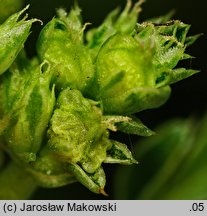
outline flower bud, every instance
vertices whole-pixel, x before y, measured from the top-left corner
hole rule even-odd
[[[56,87],[59,91],[64,88],[69,87],[73,89],[77,89],[83,92],[91,78],[94,73],[94,68],[88,50],[88,48],[84,46],[83,40],[84,26],[82,26],[80,19],[80,10],[77,5],[68,15],[63,9],[58,10],[59,18],[53,18],[42,30],[39,37],[37,44],[37,51],[40,59],[43,61],[46,59],[55,69],[54,77],[53,77]]]
[[[130,152],[125,145],[109,139],[109,133],[107,128],[116,128],[115,124],[125,121],[129,121],[129,118],[123,117],[113,116],[105,118],[98,103],[83,97],[80,91],[67,88],[65,90],[61,91],[58,97],[55,110],[51,119],[48,134],[48,141],[45,147],[47,153],[43,155],[50,154],[59,162],[64,164],[65,173],[71,173],[76,179],[95,193],[104,193],[105,175],[102,167],[102,163],[114,163],[131,164],[136,162],[133,158]],[[40,158],[38,158],[34,165],[38,164],[42,157],[40,153]],[[44,165],[46,171],[48,169],[46,164]],[[128,125],[122,125],[124,129]]]
[[[4,115],[9,117],[12,116],[9,127],[5,130],[5,138],[8,148],[11,153],[24,161],[31,161],[35,160],[36,154],[39,150],[43,140],[53,109],[54,103],[55,103],[54,88],[50,84],[52,74],[51,73],[49,64],[45,61],[40,65],[35,61],[29,61],[23,56],[19,56],[7,73],[3,75],[1,90],[1,98]]]
[[[101,123],[102,111],[97,107],[95,102],[85,99],[82,95],[78,90],[74,90],[66,89],[61,92],[57,100],[56,108],[50,122],[50,128],[48,132],[49,139],[48,144],[50,149],[55,152],[61,156],[61,158],[65,158],[68,162],[73,163],[81,162],[87,155],[90,148],[95,143],[100,141],[106,132],[104,127],[102,127]],[[102,150],[106,152],[107,146],[105,143]],[[103,154],[99,151],[99,157]],[[96,161],[94,157],[91,157],[91,159]]]
[[[33,22],[37,21],[37,19],[34,19],[26,20],[27,16],[20,20],[20,16],[28,9],[28,6],[21,11],[17,13],[12,15],[1,25],[0,26],[0,39],[1,37],[0,44],[0,75],[4,73],[11,65],[20,51],[22,49],[25,42],[30,33],[30,29]]]
[[[168,99],[170,92],[169,87],[155,88],[156,72],[152,64],[151,59],[152,58],[132,36],[126,35],[120,35],[116,34],[109,39],[102,47],[98,55],[96,64],[97,66],[97,91],[100,92],[96,95],[96,99],[102,101],[104,110],[106,113],[125,114],[131,114],[146,109],[157,107],[164,103]]]
[[[175,21],[165,24],[156,25],[151,23],[145,23],[137,26],[137,31],[131,35],[123,34],[116,34],[110,37],[102,46],[98,54],[96,62],[96,72],[94,82],[94,86],[90,96],[95,95],[95,99],[102,101],[104,112],[114,114],[132,114],[147,109],[159,107],[161,105],[166,102],[170,94],[170,89],[169,84],[176,82],[198,72],[194,70],[188,70],[184,68],[175,68],[179,61],[185,58],[191,58],[184,53],[186,45],[185,44],[186,36],[189,26],[178,21]]]

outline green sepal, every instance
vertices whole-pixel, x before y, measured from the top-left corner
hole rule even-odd
[[[105,190],[104,192],[105,182],[106,184],[105,174],[101,166],[97,171],[91,174],[86,173],[78,164],[74,164],[70,163],[69,165],[68,163],[68,169],[76,178],[76,179],[91,191],[95,193],[100,193],[104,195],[106,195]]]
[[[129,121],[124,121],[116,123],[117,130],[121,131],[128,134],[134,134],[140,136],[150,136],[155,134],[155,133],[142,123],[141,120],[133,116]]]
[[[201,71],[197,70],[196,70],[181,68],[177,68],[172,70],[171,70],[161,73],[159,77],[158,77],[156,81],[156,85],[157,87],[161,87],[172,84],[189,77]]]
[[[19,20],[20,16],[27,10],[29,6],[27,6],[21,11],[12,15],[1,25],[0,26],[0,39],[1,37],[0,44],[0,74],[3,74],[11,65],[22,48],[26,40],[30,33],[31,24],[39,20],[35,19],[26,20],[27,16],[26,15],[23,19]]]
[[[126,165],[136,164],[138,163],[133,157],[130,151],[127,146],[127,145],[124,144],[113,140],[111,140],[112,146],[107,152],[107,156],[105,160],[104,159],[104,163],[116,163]]]
[[[192,36],[188,36],[186,39],[185,45],[188,46],[192,45],[196,40],[200,38],[203,34],[201,33],[202,34],[197,34]]]
[[[110,115],[106,115],[104,116],[102,121],[104,125],[105,124],[107,128],[113,131],[121,131],[128,134],[133,134],[141,136],[150,136],[154,134],[154,132],[152,131],[143,124],[139,119],[134,116],[122,116]]]
[[[158,24],[147,22],[148,23],[137,24],[136,32],[130,35],[122,34],[115,34],[108,39],[101,47],[96,60],[96,71],[94,80],[94,84],[91,88],[92,95],[96,91],[95,100],[101,100],[105,114],[120,114],[128,115],[147,109],[158,107],[166,102],[170,94],[170,90],[169,85],[180,80],[190,76],[197,71],[176,69],[178,62],[184,59],[193,58],[185,53],[187,34],[191,26],[176,20]]]
[[[103,118],[102,122],[106,127],[106,128],[111,130],[113,131],[117,131],[117,126],[116,124],[124,122],[128,122],[132,119],[130,117],[124,116],[108,115],[104,115]]]
[[[48,132],[48,142],[46,146],[49,150],[55,154],[60,158],[69,163],[77,163],[81,165],[84,170],[88,173],[93,173],[100,167],[106,156],[106,151],[110,148],[111,144],[108,138],[109,134],[107,130],[108,125],[103,121],[102,116],[102,110],[97,106],[98,104],[97,102],[84,98],[80,91],[76,90],[70,90],[69,88],[62,91],[59,95],[56,108],[50,122],[50,126]]]
[[[193,75],[201,71],[197,70],[195,70],[182,68],[178,68],[173,70],[172,70],[170,74],[170,83],[168,84],[172,84],[184,79]]]
[[[195,57],[189,54],[185,53],[184,54],[181,60],[191,59],[195,58]]]

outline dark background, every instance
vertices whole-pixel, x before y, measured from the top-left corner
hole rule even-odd
[[[143,21],[144,19],[165,14],[174,8],[176,12],[173,18],[181,20],[186,23],[191,24],[190,34],[194,34],[203,33],[203,36],[193,45],[188,50],[189,53],[197,58],[185,62],[186,67],[200,70],[201,72],[172,86],[172,93],[170,98],[167,103],[160,108],[143,112],[139,114],[139,116],[147,126],[153,128],[161,122],[173,117],[187,117],[193,115],[197,117],[201,117],[207,108],[207,42],[206,38],[207,32],[207,27],[206,23],[207,19],[207,6],[205,2],[200,0],[195,1],[191,0],[147,0],[143,6],[143,10],[138,21]],[[122,8],[125,6],[126,0],[106,0],[102,1],[94,0],[79,0],[78,2],[81,8],[84,22],[91,22],[95,26],[99,25],[107,14],[113,9],[118,6]],[[76,183],[68,186],[56,189],[39,189],[32,198],[35,199],[105,199],[105,197],[93,194],[78,183]],[[29,12],[30,16],[41,19],[45,25],[55,14],[55,9],[59,7],[63,7],[69,10],[73,3],[73,1],[59,0],[29,0],[30,7]],[[114,172],[116,172],[116,166],[112,165],[105,166],[107,181],[106,191],[110,194],[106,199],[113,199],[113,177]],[[34,24],[32,32],[26,46],[30,56],[35,55],[35,44],[38,34],[42,27],[38,24]],[[119,134],[117,138],[134,145],[136,139],[132,136],[130,137],[125,135]]]

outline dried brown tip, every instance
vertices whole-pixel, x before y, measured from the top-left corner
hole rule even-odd
[[[105,189],[101,188],[99,189],[99,193],[105,196],[110,196],[103,190]]]

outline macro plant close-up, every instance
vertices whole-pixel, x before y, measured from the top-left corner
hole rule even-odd
[[[159,0],[153,12],[148,10],[148,17],[143,17],[145,9],[153,7],[153,3],[148,0],[145,4],[144,0],[134,1],[107,2],[83,1],[53,1],[49,7],[49,2],[0,0],[0,148],[0,199],[146,199],[207,199],[207,167],[205,155],[207,144],[205,138],[207,121],[205,115],[205,101],[207,97],[205,85],[205,65],[201,65],[205,52],[203,42],[206,34],[202,28],[194,29],[191,20],[181,16],[176,19],[176,7],[181,8],[182,4],[175,3],[171,8],[163,8],[164,0]],[[103,6],[102,15],[96,12]]]

